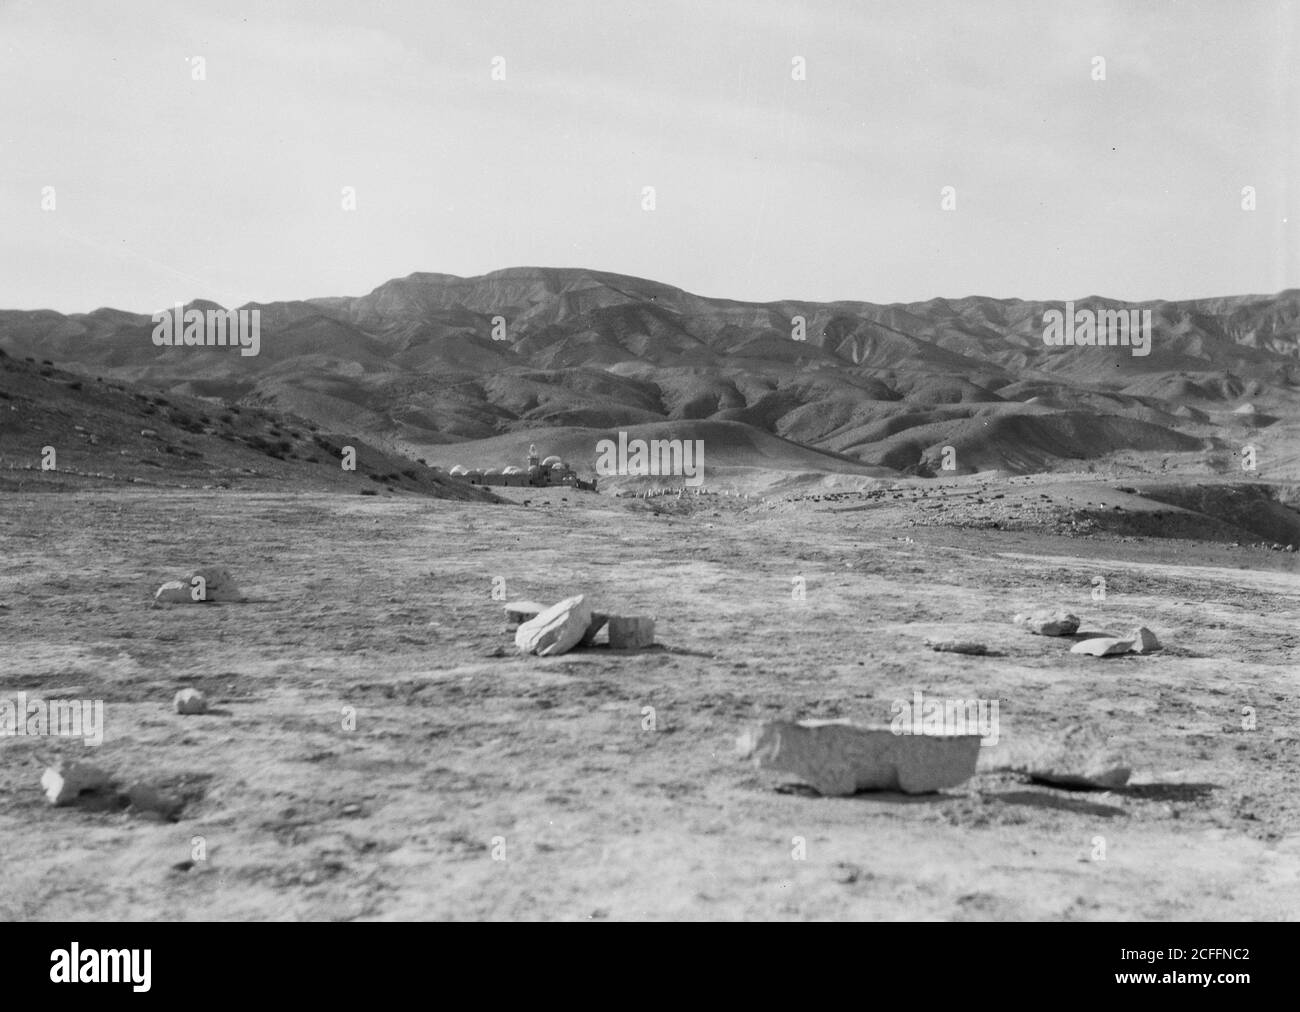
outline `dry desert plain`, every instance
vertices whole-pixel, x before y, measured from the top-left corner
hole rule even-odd
[[[1300,831],[1296,555],[1222,543],[1083,531],[1066,520],[1068,504],[1121,495],[1099,477],[1002,478],[1000,498],[981,507],[1043,522],[962,527],[941,520],[972,484],[902,481],[886,494],[624,499],[557,489],[513,492],[507,504],[319,493],[141,489],[8,493],[0,520],[0,692],[105,700],[105,741],[97,748],[58,738],[0,738],[0,919],[1292,919],[1300,912]],[[933,795],[866,794],[829,799],[737,758],[735,739],[749,725],[775,717],[889,721],[891,702],[924,694],[999,701],[999,737],[967,784]],[[499,576],[509,597],[551,601],[585,591],[601,610],[656,617],[657,648],[631,654],[599,646],[553,658],[518,656],[491,590]],[[1089,726],[1134,767],[1129,787],[1106,791],[1064,791],[1005,769],[1016,749],[1048,748],[1072,727]],[[59,757],[94,761],[125,783],[144,779],[185,804],[174,822],[126,809],[50,808],[39,787],[43,769]],[[1083,631],[1152,627],[1166,646],[1159,654],[1101,659],[1069,654],[1070,641],[1029,635],[1010,616],[1032,606],[1063,606],[1084,617]],[[154,588],[200,564],[227,565],[249,595],[247,603],[151,608]],[[981,640],[994,652],[984,657],[931,652],[927,635]],[[203,689],[214,709],[201,717],[173,713],[172,695],[185,685]],[[1106,579],[1106,600],[1092,599],[1096,576]]]

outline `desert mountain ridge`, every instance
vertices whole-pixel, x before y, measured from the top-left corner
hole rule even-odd
[[[792,300],[760,303],[699,296],[659,282],[588,269],[517,267],[468,278],[420,272],[386,282],[364,296],[246,304],[260,314],[260,348],[254,357],[229,347],[157,347],[151,316],[104,308],[85,314],[0,310],[0,347],[13,357],[46,360],[60,368],[190,397],[282,411],[395,453],[441,465],[516,463],[517,447],[553,430],[564,432],[564,451],[580,469],[592,463],[596,441],[616,431],[673,432],[684,439],[708,425],[712,466],[858,474],[935,475],[954,463],[956,473],[1049,471],[1093,466],[1220,474],[1239,470],[1244,445],[1256,447],[1259,476],[1293,479],[1300,473],[1295,425],[1300,416],[1300,292],[1131,303],[1094,296],[1053,302],[971,296],[902,304]],[[1151,317],[1148,355],[1126,346],[1052,346],[1043,341],[1045,314],[1069,303],[1078,311],[1138,311]],[[499,449],[506,460],[462,458]],[[194,302],[186,308],[217,310],[215,303]]]

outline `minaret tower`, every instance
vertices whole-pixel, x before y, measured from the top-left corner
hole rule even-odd
[[[539,465],[539,456],[535,444],[530,444],[528,455],[528,463],[529,469]]]

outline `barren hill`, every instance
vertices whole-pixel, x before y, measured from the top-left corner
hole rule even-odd
[[[758,304],[698,296],[657,282],[591,270],[524,267],[468,278],[422,272],[387,282],[366,295],[259,304],[262,343],[256,357],[225,347],[155,347],[150,316],[107,309],[67,316],[51,311],[0,311],[0,348],[94,376],[139,382],[164,393],[212,397],[291,412],[324,428],[394,451],[442,460],[510,446],[510,454],[554,430],[584,430],[574,444],[589,445],[614,430],[670,423],[680,438],[703,438],[688,423],[734,423],[779,439],[761,466],[863,473],[866,468],[925,475],[940,467],[945,446],[958,474],[993,468],[1017,472],[1070,468],[1127,453],[1147,455],[1160,470],[1222,473],[1243,444],[1257,446],[1261,475],[1300,478],[1295,454],[1281,438],[1300,415],[1300,292],[1128,305],[1094,296],[1072,300],[1076,310],[1151,312],[1150,354],[1134,355],[1132,347],[1051,346],[1043,341],[1045,313],[1061,304],[975,297],[900,305],[790,300]],[[710,464],[750,467],[749,445],[715,429]],[[467,443],[461,454],[432,448]]]
[[[308,489],[383,494],[398,492],[464,500],[492,501],[490,494],[354,439],[326,433],[313,423],[261,408],[224,405],[183,395],[150,393],[132,385],[64,372],[49,364],[17,360],[0,351],[0,490],[57,490],[134,485],[162,488]],[[355,471],[342,467],[345,445],[355,450]]]

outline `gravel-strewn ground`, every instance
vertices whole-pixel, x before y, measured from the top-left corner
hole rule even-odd
[[[1300,912],[1300,835],[1296,556],[1195,543],[926,525],[914,497],[791,502],[618,500],[557,489],[531,493],[529,506],[332,495],[138,490],[5,496],[0,522],[0,699],[52,692],[106,700],[107,734],[100,748],[52,738],[0,738],[0,918],[22,918],[1052,918],[1287,918]],[[777,716],[889,720],[891,701],[925,694],[999,700],[1000,738],[968,785],[936,796],[821,799],[736,759],[734,740],[747,723]],[[631,655],[598,648],[550,659],[517,657],[491,589],[503,577],[508,597],[550,601],[585,590],[603,611],[656,616],[659,649]],[[1130,788],[1093,794],[1054,789],[994,769],[1006,751],[1047,740],[1080,722],[1096,725],[1135,767]],[[44,767],[59,755],[88,758],[124,780],[152,780],[187,802],[178,822],[161,822],[134,812],[49,809],[38,785]],[[1168,647],[1154,656],[1105,659],[1069,655],[1069,642],[1031,636],[1009,622],[1015,611],[1063,605],[1099,631],[1151,626]],[[226,564],[250,594],[245,604],[150,609],[157,584],[203,563]],[[204,689],[216,712],[191,718],[172,713],[172,694],[187,684]],[[995,657],[930,652],[927,635],[983,640]],[[976,495],[988,495],[1023,495],[1019,480]],[[1071,505],[1063,501],[1042,528],[1054,531]],[[1106,600],[1092,600],[1096,576],[1106,579]],[[1256,728],[1243,730],[1242,707],[1253,707]]]

